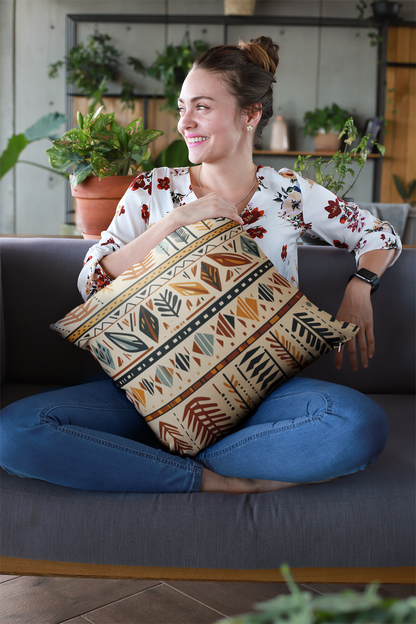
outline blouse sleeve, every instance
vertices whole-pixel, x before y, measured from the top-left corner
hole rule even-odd
[[[335,195],[329,190],[310,180],[293,173],[295,182],[302,197],[303,213],[303,219],[307,233],[317,236],[335,247],[348,250],[354,252],[357,265],[360,257],[368,251],[383,249],[394,249],[396,253],[391,265],[396,261],[402,251],[401,240],[390,223],[380,221],[367,210],[361,210],[357,204],[345,201]]]
[[[89,249],[85,257],[83,266],[78,279],[78,288],[84,301],[108,284],[113,280],[106,273],[100,263],[103,257],[119,249],[143,233],[148,228],[149,223],[152,188],[152,172],[145,172],[138,175],[119,202],[113,219],[107,230],[102,232],[100,241]]]

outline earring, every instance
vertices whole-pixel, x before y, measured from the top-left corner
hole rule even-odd
[[[247,127],[247,131],[249,132],[253,131],[254,128],[250,125],[248,126]]]

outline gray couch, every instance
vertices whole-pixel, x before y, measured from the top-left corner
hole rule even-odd
[[[401,258],[382,278],[381,286],[373,298],[375,312],[376,354],[369,368],[353,374],[346,361],[342,372],[336,371],[330,353],[301,374],[346,384],[371,395],[386,411],[391,428],[387,445],[379,460],[367,470],[324,484],[306,485],[273,493],[250,495],[229,495],[218,493],[170,494],[108,493],[75,490],[36,480],[24,479],[1,472],[2,574],[53,574],[103,577],[250,580],[279,580],[278,566],[287,561],[300,581],[320,581],[366,582],[378,577],[383,582],[413,582],[415,560],[414,399],[415,360],[415,249],[405,249]],[[76,239],[41,239],[1,238],[2,317],[1,321],[2,405],[44,390],[105,377],[90,354],[77,349],[49,329],[49,324],[80,303],[75,281],[90,242]],[[328,247],[302,246],[298,249],[301,289],[314,303],[335,314],[348,278],[355,268],[352,254]]]

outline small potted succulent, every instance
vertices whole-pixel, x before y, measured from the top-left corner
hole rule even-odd
[[[163,134],[162,131],[143,128],[142,118],[136,119],[123,128],[116,122],[114,113],[103,114],[101,106],[95,113],[90,113],[83,117],[81,113],[77,113],[78,127],[68,131],[61,137],[53,141],[53,146],[47,150],[51,166],[58,171],[62,172],[73,169],[73,173],[70,177],[72,195],[76,197],[84,232],[84,238],[99,238],[101,231],[106,229],[113,217],[119,200],[135,177],[141,164],[147,161],[150,156],[149,144]]]
[[[313,137],[315,146],[315,151],[337,151],[340,147],[341,143],[339,138],[339,134],[344,124],[350,116],[348,112],[340,108],[337,104],[333,103],[331,107],[326,106],[322,109],[317,108],[312,111],[306,112],[303,119],[304,125],[302,128],[303,134],[305,136],[309,135]]]

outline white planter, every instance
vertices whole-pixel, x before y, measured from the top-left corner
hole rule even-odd
[[[224,11],[225,15],[241,15],[250,16],[254,14],[255,4],[255,0],[224,0]]]

